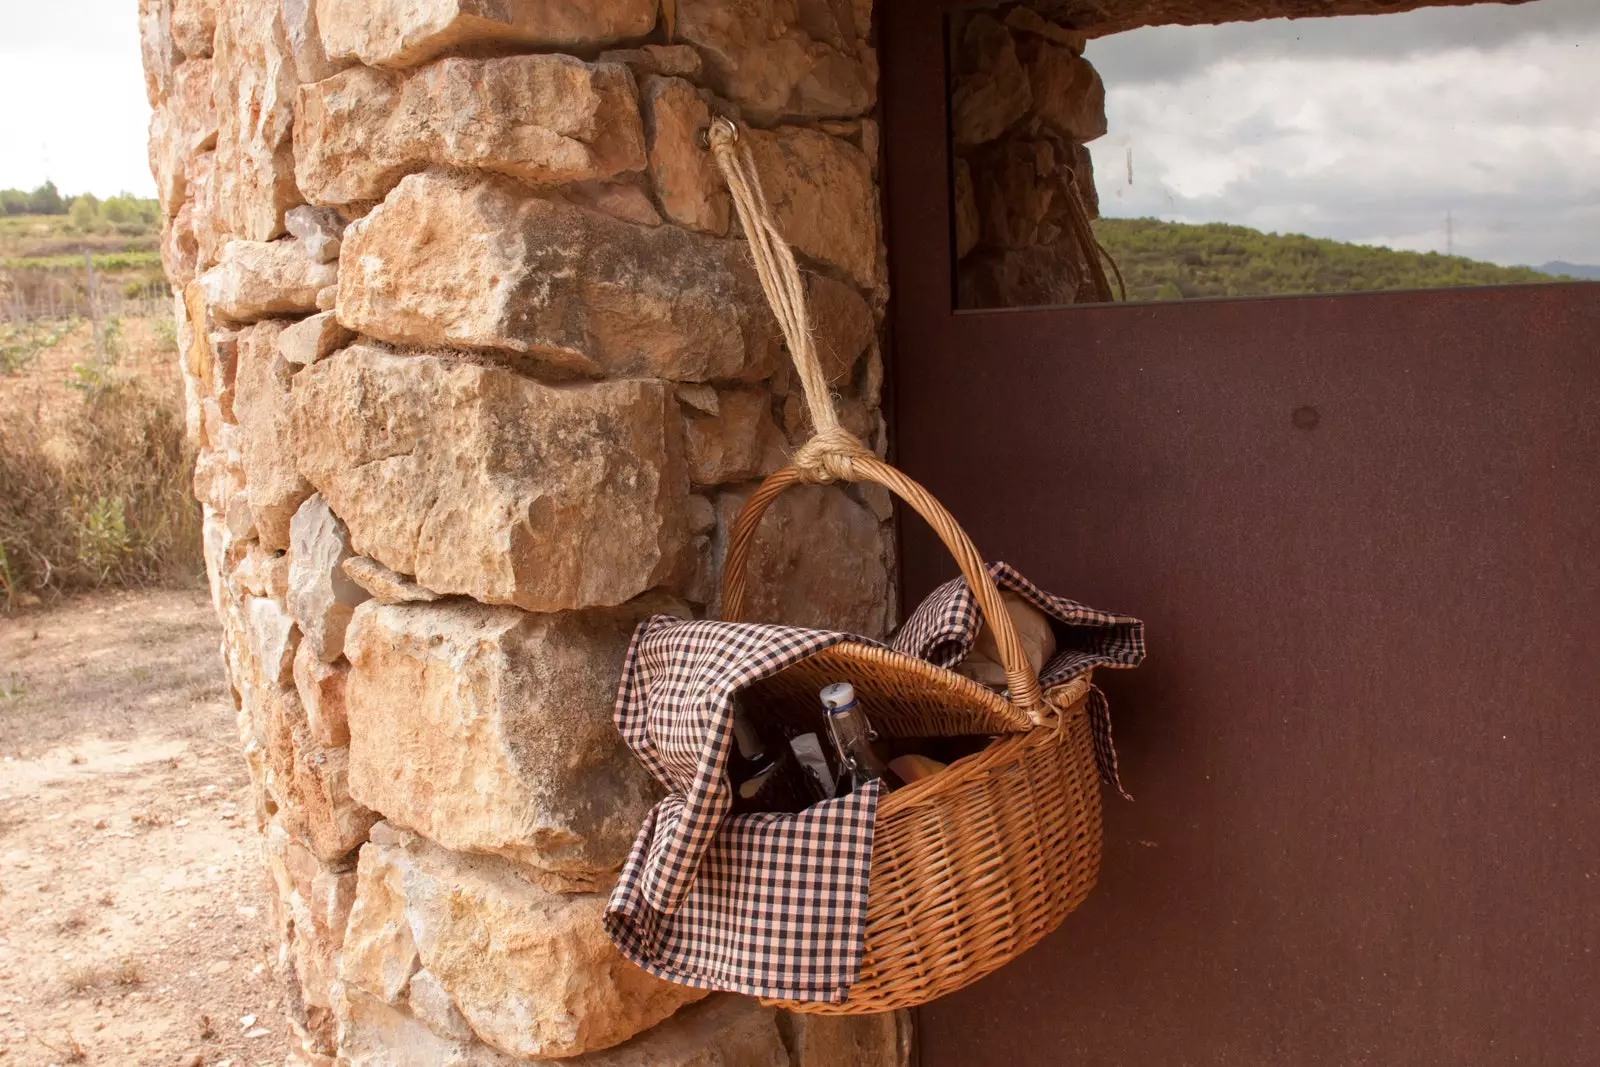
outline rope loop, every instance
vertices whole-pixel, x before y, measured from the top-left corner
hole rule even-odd
[[[860,440],[841,426],[830,396],[829,385],[817,355],[806,304],[805,287],[791,249],[776,226],[749,149],[733,120],[718,116],[702,136],[726,182],[750,250],[759,281],[781,329],[798,374],[813,430],[812,436],[791,458],[808,482],[855,481],[852,459],[872,454]]]

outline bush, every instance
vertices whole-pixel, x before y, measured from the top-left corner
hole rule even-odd
[[[182,413],[168,392],[134,379],[84,393],[83,399],[30,419],[0,424],[0,610],[11,610],[32,596],[110,585],[139,585],[193,579],[201,570],[199,508],[190,495],[191,454],[185,443]]]

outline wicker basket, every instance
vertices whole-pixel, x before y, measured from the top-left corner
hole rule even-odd
[[[974,546],[944,508],[921,486],[879,460],[855,459],[856,474],[894,491],[929,522],[957,559],[997,640],[1007,672],[1011,699],[920,659],[860,643],[837,644],[751,687],[752,707],[813,709],[820,686],[843,678],[851,681],[879,732],[893,738],[998,734],[998,740],[938,774],[886,795],[876,817],[863,955],[858,980],[843,1003],[769,1001],[791,1011],[833,1015],[868,1014],[918,1006],[963,987],[1002,966],[1042,939],[1085,899],[1097,880],[1102,840],[1099,784],[1087,714],[1087,676],[1041,694],[1000,596]],[[734,526],[724,573],[723,615],[738,620],[743,610],[748,555],[758,523],[773,498],[802,478],[793,467],[769,477],[747,501]]]

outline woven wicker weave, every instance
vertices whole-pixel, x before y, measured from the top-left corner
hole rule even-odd
[[[906,655],[859,643],[837,644],[752,687],[751,705],[774,709],[816,707],[817,691],[828,682],[850,680],[879,733],[903,737],[997,734],[997,741],[936,775],[886,795],[876,818],[863,956],[858,980],[844,1003],[771,1002],[793,1011],[834,1015],[867,1014],[917,1006],[966,986],[1010,961],[1045,936],[1087,897],[1098,875],[1102,837],[1099,783],[1086,707],[1090,684],[1086,676],[1042,694],[999,595],[974,546],[944,508],[923,487],[876,459],[855,459],[855,474],[890,488],[927,519],[956,558],[997,638],[1007,672],[1011,701],[956,673]],[[747,559],[757,525],[772,499],[803,476],[788,467],[767,479],[748,500],[733,529],[724,575],[723,616],[737,620],[743,611]]]

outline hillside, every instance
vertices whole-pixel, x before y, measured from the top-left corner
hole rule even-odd
[[[1457,256],[1408,252],[1289,234],[1272,234],[1230,224],[1189,225],[1155,220],[1101,218],[1094,223],[1097,236],[1115,258],[1126,281],[1128,300],[1158,300],[1208,297],[1255,296],[1535,283],[1556,280],[1551,275],[1529,267],[1502,267]]]

